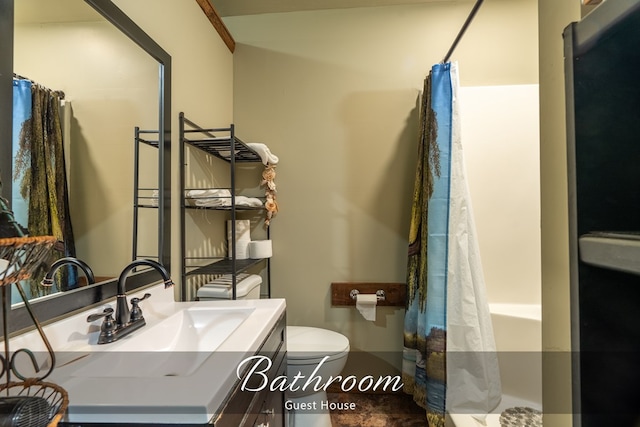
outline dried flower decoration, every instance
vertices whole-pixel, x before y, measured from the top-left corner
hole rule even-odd
[[[262,173],[262,178],[261,185],[266,187],[265,190],[265,198],[266,196],[265,205],[266,213],[265,226],[269,226],[272,219],[278,212],[278,205],[276,199],[276,185],[274,180],[276,176],[275,165],[267,164],[264,171]]]

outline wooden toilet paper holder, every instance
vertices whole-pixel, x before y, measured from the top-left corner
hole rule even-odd
[[[386,306],[405,307],[406,295],[406,286],[404,283],[372,282],[333,282],[331,285],[331,302],[332,306],[356,306],[356,296],[359,294],[377,294],[377,306]]]

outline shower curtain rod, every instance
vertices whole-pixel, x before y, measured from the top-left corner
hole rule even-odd
[[[65,97],[65,93],[63,91],[59,90],[55,90],[48,88],[45,86],[29,78],[20,75],[15,73],[13,73],[13,78],[21,80],[26,80],[47,90],[48,90],[57,94],[61,100],[66,98]]]
[[[469,15],[463,25],[461,29],[455,39],[452,45],[442,61],[443,64],[447,62],[457,46],[476,14],[482,4],[484,0],[477,0]]]

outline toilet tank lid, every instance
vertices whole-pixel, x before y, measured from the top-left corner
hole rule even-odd
[[[315,359],[338,354],[349,351],[349,342],[348,338],[341,334],[330,330],[320,328],[295,326],[287,326],[286,330],[287,342],[287,357],[290,359]]]

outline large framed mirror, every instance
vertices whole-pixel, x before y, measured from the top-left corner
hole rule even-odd
[[[76,244],[76,256],[91,265],[97,280],[95,284],[35,298],[31,304],[38,318],[45,321],[114,296],[118,273],[136,256],[157,259],[169,270],[170,264],[171,57],[150,37],[110,0],[8,0],[0,0],[0,112],[0,168],[3,183],[2,197],[12,200],[12,137],[13,85],[14,73],[48,88],[64,91],[65,95],[66,139],[65,143],[70,209]],[[14,331],[30,326],[28,316],[21,304],[10,306],[7,300],[4,308],[10,311],[10,328]],[[143,272],[128,278],[127,288],[133,289],[159,279],[151,272]],[[151,209],[137,209],[139,227],[134,227],[134,194],[150,198]],[[134,161],[136,128],[156,132],[142,138],[155,144],[139,144],[139,161]],[[137,232],[138,248],[131,249]],[[136,170],[140,178],[137,184],[133,181]],[[134,185],[150,192],[136,191]]]

